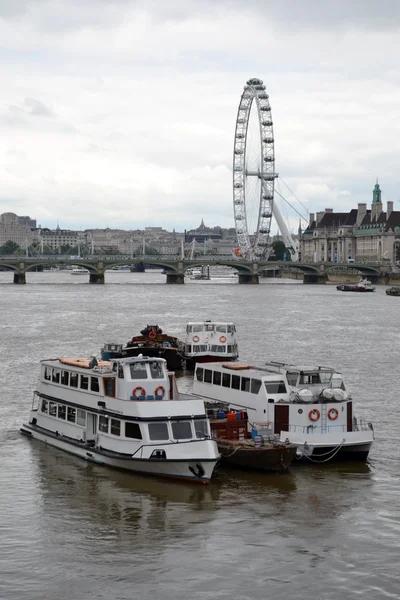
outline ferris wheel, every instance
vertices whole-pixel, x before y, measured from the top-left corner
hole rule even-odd
[[[270,245],[269,241],[272,215],[274,211],[274,184],[276,176],[275,167],[273,124],[268,94],[262,80],[254,78],[248,80],[241,97],[237,114],[234,143],[233,164],[233,197],[235,226],[239,248],[234,252],[245,258],[252,260],[261,260],[267,258],[270,251]]]

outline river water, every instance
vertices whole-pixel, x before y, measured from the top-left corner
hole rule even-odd
[[[166,286],[162,273],[107,273],[105,286],[89,286],[86,278],[51,272],[27,274],[27,286],[13,286],[11,273],[0,273],[1,338],[0,473],[0,600],[139,600],[268,599],[322,600],[400,598],[400,412],[398,407],[400,298],[386,296],[382,286],[373,294],[349,294],[338,292],[334,285],[308,286],[287,280],[263,280],[259,286],[239,286],[233,278]],[[125,342],[147,324],[158,324],[167,332],[183,338],[186,321],[208,319],[233,320],[237,326],[241,359],[259,362],[270,359],[331,365],[341,369],[354,398],[355,414],[373,421],[376,439],[367,464],[335,465],[296,465],[286,475],[244,474],[233,471],[218,471],[210,487],[203,487],[124,474],[90,464],[21,436],[18,429],[27,418],[41,358],[97,353],[105,341]],[[190,390],[190,376],[179,378],[181,390]]]

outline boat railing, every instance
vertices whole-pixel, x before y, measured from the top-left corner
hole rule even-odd
[[[317,423],[315,424],[311,424],[306,426],[300,425],[288,425],[288,431],[294,433],[302,433],[306,434],[315,433],[321,433],[321,425]],[[343,425],[330,425],[325,428],[323,433],[327,433],[332,432],[332,433],[343,432],[347,432],[347,424]],[[284,427],[281,428],[285,431]]]
[[[352,430],[355,431],[363,431],[372,430],[373,432],[373,427],[372,423],[363,418],[359,418],[353,417],[352,426]]]

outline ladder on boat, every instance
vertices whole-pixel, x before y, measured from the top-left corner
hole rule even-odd
[[[327,404],[325,403],[324,402],[321,406],[321,433],[327,433]]]

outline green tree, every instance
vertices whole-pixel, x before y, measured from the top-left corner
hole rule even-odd
[[[19,245],[14,242],[10,240],[8,240],[4,245],[0,247],[0,255],[13,255],[19,253],[20,249]]]
[[[290,253],[287,249],[283,241],[277,240],[279,241],[274,241],[272,244],[272,252],[268,260],[272,261],[277,260],[281,261],[283,260],[290,261],[291,257]],[[286,257],[284,258],[285,253]]]

